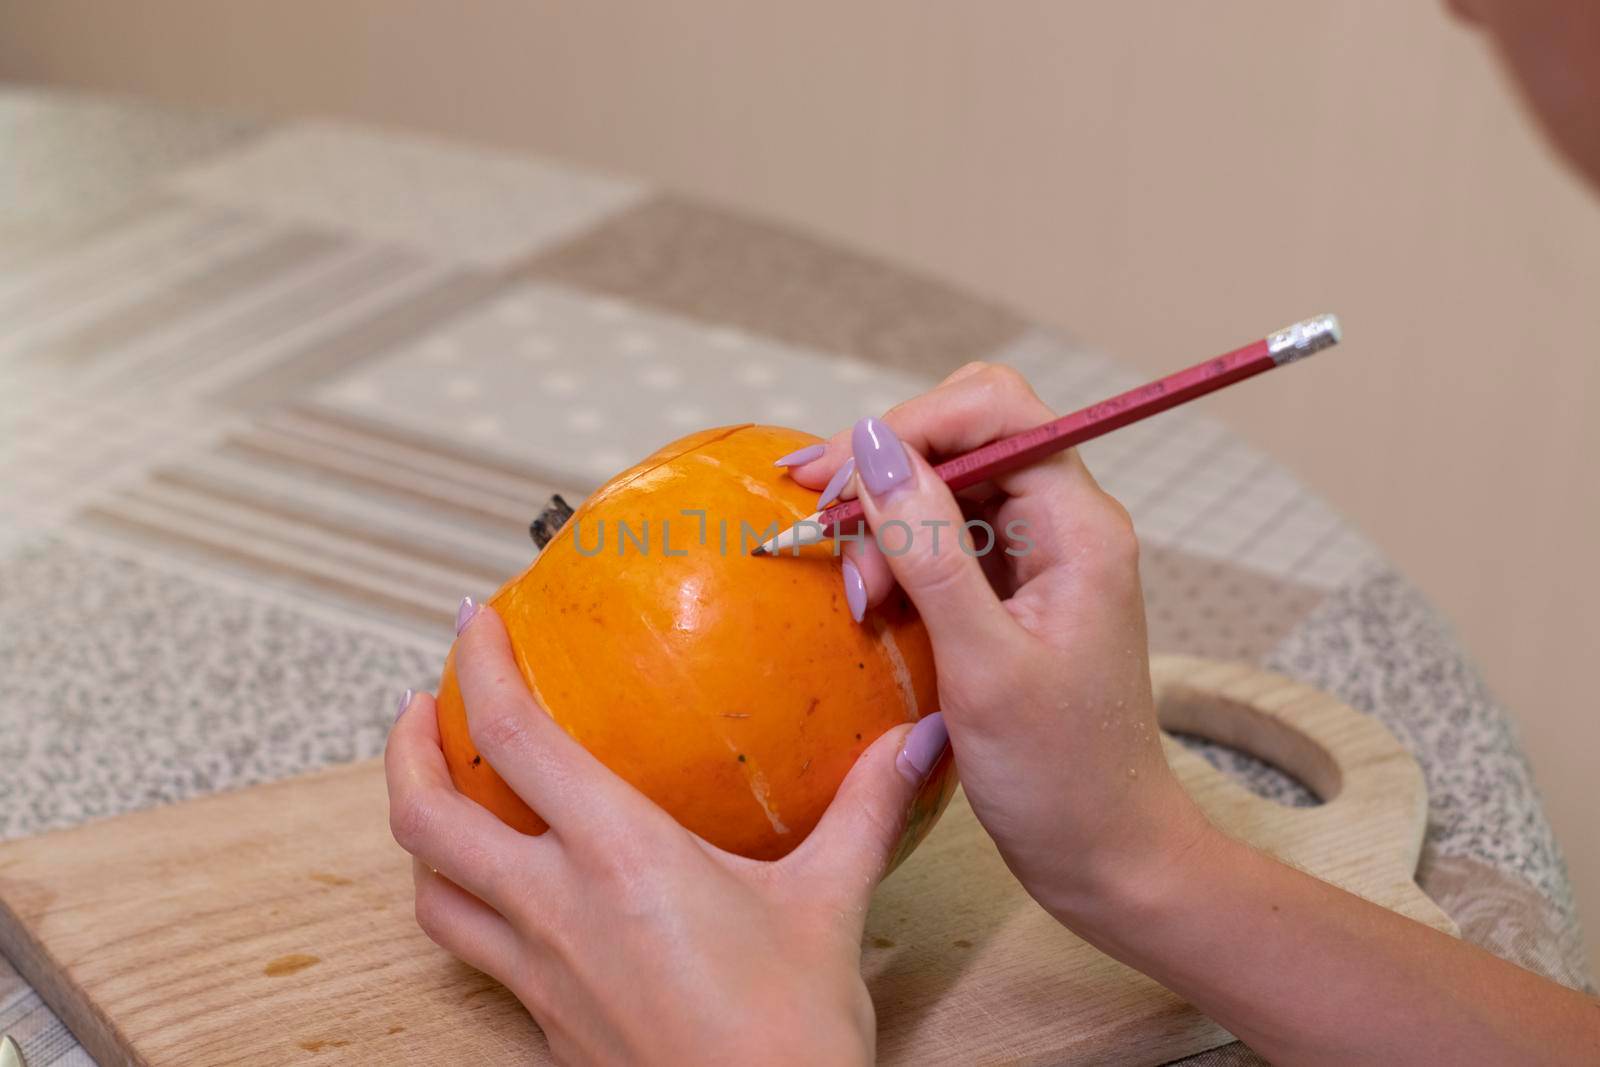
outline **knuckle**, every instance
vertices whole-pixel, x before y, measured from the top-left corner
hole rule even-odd
[[[1115,552],[1119,558],[1131,563],[1136,563],[1139,555],[1139,541],[1131,515],[1120,502],[1107,495],[1107,520],[1106,532],[1108,548]]]
[[[558,904],[549,884],[543,878],[535,877],[532,869],[508,868],[499,870],[486,880],[487,888],[477,895],[519,929],[531,935],[548,940],[550,928],[555,924],[552,916],[558,912]]]
[[[448,937],[448,921],[444,898],[431,883],[424,883],[418,887],[415,895],[414,914],[418,926],[427,937],[436,944],[444,946]]]
[[[1024,375],[1013,367],[1003,364],[989,364],[982,373],[985,384],[996,396],[1012,400],[1021,399],[1038,400],[1034,390]]]
[[[435,821],[434,811],[429,804],[415,797],[395,799],[390,808],[390,827],[392,836],[405,851],[415,854],[421,849],[428,838]]]
[[[491,710],[474,717],[469,715],[469,735],[474,744],[481,752],[502,753],[519,750],[527,747],[528,737],[528,727],[521,717],[512,712],[504,710]]]
[[[614,886],[633,887],[647,880],[656,866],[652,850],[643,842],[644,835],[606,834],[594,842],[598,846],[591,851],[591,858],[597,875]]]
[[[523,881],[515,874],[520,868],[515,857],[505,855],[495,849],[475,844],[463,847],[458,862],[460,874],[471,879],[476,894],[487,902],[498,902],[518,899]]]
[[[617,915],[633,918],[645,917],[660,911],[663,895],[656,877],[656,866],[644,857],[630,854],[628,849],[611,850],[606,857],[597,860],[591,872],[591,882],[601,888],[609,906]]]
[[[917,562],[916,584],[920,593],[938,597],[957,590],[967,578],[967,567],[975,564],[958,548],[950,548],[942,544],[939,551],[927,550],[921,553],[921,557]]]
[[[940,385],[947,385],[984,372],[992,365],[982,360],[973,360],[964,364],[948,375],[941,381]]]
[[[1094,541],[1098,556],[1106,567],[1119,574],[1137,570],[1140,552],[1139,540],[1131,517],[1127,510],[1119,501],[1107,494],[1100,493],[1100,505],[1084,515],[1085,531]]]

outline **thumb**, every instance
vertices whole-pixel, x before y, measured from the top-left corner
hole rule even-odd
[[[819,879],[838,887],[843,901],[865,906],[873,888],[885,874],[908,832],[920,832],[922,825],[908,826],[908,813],[949,746],[942,713],[936,712],[907,727],[897,727],[887,732],[862,754],[840,787],[826,812],[803,844],[785,861],[805,870],[804,880]]]
[[[969,541],[963,541],[966,519],[952,493],[920,455],[906,448],[885,421],[867,417],[856,424],[851,436],[862,502],[876,544],[898,584],[906,591],[931,634],[935,647],[980,649],[991,644],[1011,621],[978,561],[978,553],[999,549],[995,531],[973,530]]]

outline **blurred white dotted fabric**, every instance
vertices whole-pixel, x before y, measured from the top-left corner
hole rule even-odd
[[[437,142],[412,134],[397,134],[328,122],[309,120],[267,136],[247,148],[185,171],[170,186],[200,201],[249,208],[284,220],[341,229],[483,267],[502,265],[573,234],[640,199],[645,189],[637,182],[584,173],[522,157]]]
[[[546,283],[528,283],[443,325],[424,338],[323,387],[314,395],[321,404],[371,418],[399,419],[435,435],[466,437],[485,447],[528,462],[559,483],[591,487],[674,438],[703,427],[753,421],[798,427],[826,436],[868,414],[877,414],[928,387],[929,378],[840,356],[811,351],[729,329],[708,330],[701,324]]]

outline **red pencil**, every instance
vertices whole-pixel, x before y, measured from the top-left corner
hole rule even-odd
[[[1309,319],[1239,349],[1208,360],[1018,434],[991,443],[937,465],[933,471],[954,491],[977,484],[1274,368],[1295,361],[1338,343],[1342,335],[1337,318],[1331,314]],[[860,499],[838,503],[807,518],[755,549],[753,554],[764,555],[822,542],[843,526],[852,528],[865,517]]]

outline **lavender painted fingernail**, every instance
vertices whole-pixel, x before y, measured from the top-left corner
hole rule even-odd
[[[837,498],[839,494],[856,470],[856,460],[852,457],[845,462],[830,480],[819,497],[817,506],[819,510],[823,508]]]
[[[843,562],[842,571],[846,600],[853,619],[859,624],[863,619],[867,604],[867,591],[864,581],[856,564],[846,557]]]
[[[896,758],[897,769],[908,781],[919,783],[925,779],[943,753],[948,744],[948,732],[944,722],[942,712],[936,712],[919,720],[907,736],[901,751]]]
[[[793,467],[809,463],[822,456],[826,450],[825,445],[818,443],[801,448],[790,453],[777,460],[774,465],[780,467]]]
[[[401,717],[410,706],[414,698],[414,691],[408,687],[400,697],[395,716],[396,722]]]
[[[478,611],[478,607],[470,596],[462,598],[456,618],[456,634],[460,634]]]
[[[884,497],[911,483],[912,468],[903,444],[888,425],[879,419],[868,417],[857,422],[852,433],[852,448],[865,489],[875,497]]]

